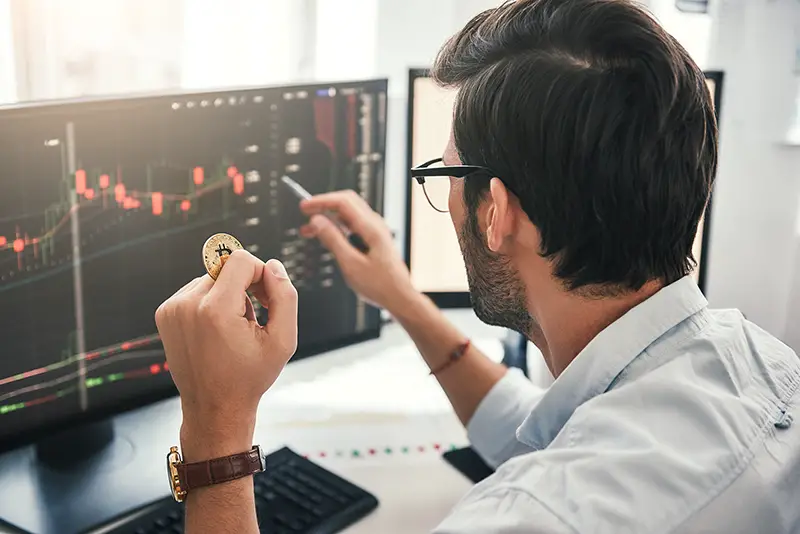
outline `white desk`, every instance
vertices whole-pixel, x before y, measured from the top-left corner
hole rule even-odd
[[[440,458],[441,451],[434,448],[466,444],[465,432],[451,412],[441,390],[426,386],[433,381],[403,331],[397,325],[388,325],[379,339],[290,364],[262,402],[256,432],[256,442],[271,450],[287,445],[375,494],[381,504],[372,515],[345,531],[350,534],[379,532],[383,534],[427,532],[438,524],[472,484]],[[118,439],[130,444],[111,458],[101,459],[99,469],[108,469],[120,483],[116,490],[124,499],[126,487],[135,495],[147,495],[151,501],[168,494],[163,459],[170,445],[177,443],[180,414],[178,399],[172,399],[117,417],[114,422]],[[471,311],[458,310],[446,313],[457,325],[480,343],[501,337],[505,331],[481,324]],[[35,489],[21,482],[16,490],[23,500],[29,500]],[[31,462],[32,454],[21,452],[14,462]],[[494,345],[495,357],[499,356],[499,345]],[[131,502],[132,508],[144,502]]]

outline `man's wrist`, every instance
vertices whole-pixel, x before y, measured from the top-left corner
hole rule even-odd
[[[183,422],[180,431],[180,436],[182,455],[184,462],[189,463],[198,462],[245,452],[252,448],[256,420],[255,413],[240,413],[226,418],[220,414],[205,416],[198,414],[184,414]]]
[[[418,317],[421,309],[431,302],[425,295],[412,287],[398,295],[394,300],[391,307],[386,307],[389,312],[399,323],[403,324],[410,320]]]

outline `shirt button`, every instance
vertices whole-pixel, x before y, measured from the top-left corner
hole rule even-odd
[[[775,422],[774,426],[779,429],[788,429],[791,425],[793,421],[793,418],[791,414],[787,412],[784,412],[779,419]]]

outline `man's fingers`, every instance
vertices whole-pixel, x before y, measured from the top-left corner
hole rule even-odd
[[[214,280],[207,274],[197,278],[195,283],[182,294],[188,298],[201,298],[207,294],[214,285]]]
[[[362,253],[355,248],[336,225],[326,217],[321,215],[313,215],[310,220],[308,228],[305,233],[313,234],[337,259],[339,263],[345,265],[351,262],[363,260]]]
[[[245,250],[236,250],[229,256],[216,281],[208,292],[208,303],[216,310],[226,313],[234,313],[239,316],[244,316],[246,292],[251,286],[262,282],[265,264],[260,260]]]
[[[257,321],[255,310],[252,302],[249,296],[245,296],[245,318],[249,321]]]
[[[189,292],[201,282],[204,276],[200,276],[195,278],[178,290],[173,296],[173,298],[184,294]]]
[[[269,356],[277,352],[282,358],[288,359],[296,351],[298,332],[298,299],[297,292],[280,261],[273,259],[267,262],[263,274],[263,286],[265,290],[269,316],[264,332],[263,341],[265,355]]]
[[[177,291],[168,299],[157,308],[156,313],[156,322],[162,321],[165,316],[174,313],[175,306],[182,302],[194,300],[196,296],[200,298],[207,293],[211,285],[209,281],[213,284],[213,282],[207,274],[192,280]]]
[[[308,215],[321,214],[327,212],[334,212],[338,219],[354,232],[360,235],[366,240],[367,244],[371,244],[378,235],[378,228],[375,223],[375,214],[366,201],[351,190],[320,194],[301,202],[300,207],[303,212]]]

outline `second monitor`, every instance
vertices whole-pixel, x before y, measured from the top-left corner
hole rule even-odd
[[[413,180],[408,180],[405,253],[414,286],[427,294],[442,308],[471,307],[465,267],[455,231],[448,214],[435,211],[427,200],[423,191]],[[411,69],[409,73],[407,163],[408,168],[441,156],[448,141],[456,93],[452,90],[439,87],[424,69]],[[701,290],[705,290],[710,230],[710,207],[699,226],[693,252],[698,264],[692,274]],[[721,72],[706,72],[706,79],[719,117],[723,76]],[[446,203],[449,187],[448,180],[430,180],[426,182],[427,193],[439,198]]]

